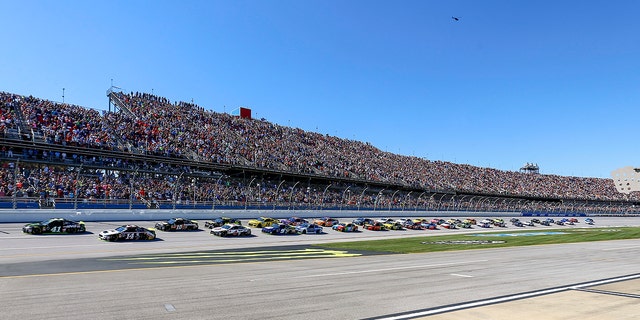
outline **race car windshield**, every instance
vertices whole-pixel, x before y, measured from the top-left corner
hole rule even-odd
[[[114,230],[121,232],[125,231],[126,229],[126,227],[124,226],[122,226],[117,228]]]
[[[232,228],[231,227],[230,225],[224,225],[222,226],[221,227],[221,228],[228,229]]]

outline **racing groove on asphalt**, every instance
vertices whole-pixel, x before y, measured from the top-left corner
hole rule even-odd
[[[237,263],[249,263],[303,259],[353,257],[367,255],[391,254],[386,252],[380,252],[332,250],[309,246],[282,246],[280,247],[266,247],[225,250],[211,250],[175,253],[164,253],[109,257],[101,258],[88,258],[57,260],[34,262],[26,262],[0,265],[0,277],[32,276],[43,275],[122,270],[147,268],[177,267]]]

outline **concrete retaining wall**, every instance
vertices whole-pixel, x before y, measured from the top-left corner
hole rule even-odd
[[[371,211],[345,210],[324,210],[320,211],[314,210],[155,210],[151,209],[129,210],[72,210],[56,209],[52,210],[40,209],[25,209],[21,210],[3,209],[0,212],[0,223],[15,222],[29,222],[42,221],[54,217],[59,217],[77,221],[157,221],[166,220],[173,217],[182,217],[197,220],[207,220],[217,217],[224,216],[233,218],[248,219],[264,216],[279,218],[287,218],[293,216],[305,218],[314,218],[327,216],[339,218],[344,217],[437,217],[451,217],[520,216],[521,212],[481,212],[459,211]]]

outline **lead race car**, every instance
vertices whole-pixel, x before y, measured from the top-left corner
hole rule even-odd
[[[128,240],[152,240],[156,238],[155,229],[149,228],[140,227],[136,225],[124,225],[117,228],[103,231],[98,235],[101,240],[111,241]]]
[[[25,225],[22,229],[23,233],[38,234],[65,233],[78,233],[85,232],[86,230],[84,222],[80,221],[80,222],[73,221],[62,218],[50,218],[52,219],[45,220],[41,222],[30,223]]]

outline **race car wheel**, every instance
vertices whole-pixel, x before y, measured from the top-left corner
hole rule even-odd
[[[303,229],[302,234],[306,234],[307,233],[305,229],[304,231]]]
[[[110,236],[109,241],[115,242],[113,241],[117,241],[118,237],[115,235],[111,237]]]
[[[32,234],[41,234],[42,232],[43,231],[39,228],[33,228],[32,230]]]

